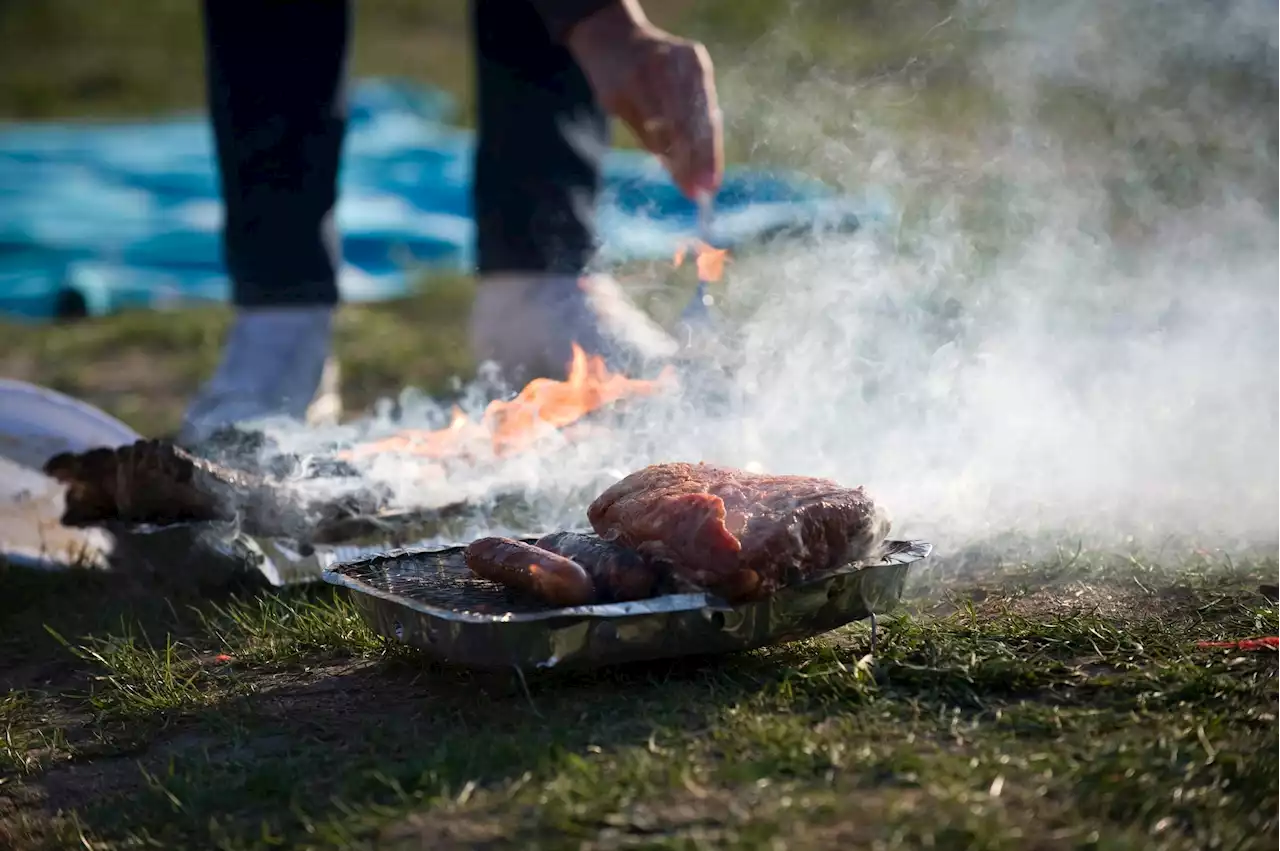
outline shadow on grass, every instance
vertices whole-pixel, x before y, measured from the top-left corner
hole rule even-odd
[[[818,783],[841,767],[841,749],[860,748],[854,776],[871,789],[918,788],[924,775],[969,788],[970,761],[1027,751],[1029,778],[1047,766],[1068,780],[1073,799],[1110,809],[1117,824],[1157,822],[1166,810],[1147,804],[1188,783],[1217,796],[1172,815],[1198,831],[1227,806],[1240,830],[1274,784],[1274,761],[1250,756],[1271,727],[1257,712],[1274,692],[1275,658],[1192,654],[1193,637],[1239,637],[1274,615],[1274,605],[1252,590],[1256,572],[1205,578],[1185,595],[1160,596],[1162,608],[1109,609],[974,586],[947,591],[947,615],[883,618],[877,660],[866,666],[867,630],[857,625],[826,639],[730,657],[631,665],[605,671],[520,678],[441,669],[369,633],[348,602],[326,586],[219,600],[164,597],[99,574],[53,576],[8,571],[0,618],[6,645],[2,674],[20,687],[27,704],[5,707],[9,727],[24,735],[53,722],[60,737],[29,748],[22,786],[37,791],[22,811],[43,814],[48,832],[72,810],[97,840],[170,847],[260,847],[307,842],[328,848],[368,840],[406,812],[448,814],[479,795],[507,830],[595,831],[596,820],[654,794],[672,795],[673,777],[712,772],[736,789],[765,781]],[[1186,761],[1199,740],[1212,741],[1214,759]],[[1099,598],[1133,583],[1114,575],[1111,590],[1097,585]]]
[[[645,745],[658,728],[696,730],[725,708],[779,682],[779,659],[759,656],[632,665],[612,671],[524,678],[502,673],[481,675],[425,664],[409,650],[385,644],[360,625],[353,608],[327,587],[291,590],[244,599],[198,600],[155,595],[91,571],[44,575],[10,568],[4,577],[11,592],[0,606],[0,626],[5,637],[3,683],[26,697],[26,709],[10,708],[10,725],[58,724],[63,734],[44,763],[28,766],[28,781],[41,789],[40,809],[49,816],[75,809],[98,836],[145,837],[175,848],[185,837],[253,834],[260,825],[296,837],[328,817],[334,802],[362,811],[409,800],[427,802],[458,796],[469,784],[498,785],[569,770],[594,750]]]
[[[440,802],[466,796],[468,787],[500,787],[531,777],[544,778],[584,768],[593,751],[643,746],[658,728],[706,726],[707,713],[742,698],[753,688],[750,676],[714,675],[710,666],[646,666],[613,676],[533,685],[527,694],[508,678],[474,676],[418,666],[402,658],[363,664],[334,663],[308,671],[285,672],[255,683],[256,693],[241,695],[189,718],[181,735],[172,736],[144,759],[141,783],[150,806],[133,806],[127,814],[98,811],[100,830],[110,825],[125,834],[148,832],[161,839],[201,833],[212,814],[218,814],[229,833],[243,835],[263,822],[284,835],[305,833],[333,816],[335,805],[355,814],[376,807]]]

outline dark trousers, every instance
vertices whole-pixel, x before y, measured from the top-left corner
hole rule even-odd
[[[352,14],[349,0],[204,0],[209,99],[226,214],[224,252],[237,306],[337,303],[336,276],[342,262],[335,224],[338,170],[346,124],[345,94]],[[478,272],[580,273],[595,253],[594,210],[600,187],[600,160],[608,143],[608,123],[570,53],[552,41],[528,0],[472,0],[472,34],[476,55],[478,125],[473,196]]]

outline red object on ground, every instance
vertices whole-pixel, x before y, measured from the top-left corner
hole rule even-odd
[[[1245,651],[1254,651],[1280,648],[1280,637],[1270,636],[1245,639],[1234,641],[1205,641],[1197,642],[1197,648],[1210,648],[1233,649]]]

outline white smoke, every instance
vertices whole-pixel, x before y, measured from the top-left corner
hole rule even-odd
[[[1110,4],[1072,0],[1055,3],[958,2],[951,15],[921,28],[918,57],[897,70],[849,80],[820,68],[784,83],[776,70],[796,44],[784,26],[753,48],[749,64],[721,60],[720,78],[730,135],[750,139],[755,158],[802,166],[847,187],[879,188],[896,198],[902,219],[874,232],[739,257],[730,270],[730,300],[750,313],[743,328],[749,398],[743,420],[718,420],[697,393],[614,434],[454,476],[429,477],[386,459],[365,471],[408,503],[433,505],[522,487],[541,494],[537,526],[581,525],[585,484],[655,460],[698,459],[760,464],[771,471],[822,475],[869,487],[893,513],[896,533],[955,547],[1011,532],[1156,540],[1177,534],[1210,546],[1275,541],[1280,488],[1276,174],[1276,6],[1268,2]],[[421,399],[409,401],[398,423],[444,424],[445,412]],[[921,80],[929,75],[955,75],[953,84]],[[478,414],[483,393],[466,406]]]
[[[898,130],[904,122],[871,91],[815,78],[770,101],[764,138],[813,156],[828,171],[888,181],[899,198],[915,201],[917,218],[889,240],[862,239],[737,264],[734,287],[755,285],[772,293],[748,327],[760,385],[756,415],[769,467],[826,474],[871,486],[897,516],[899,529],[958,544],[1011,530],[1161,538],[1174,533],[1211,542],[1276,540],[1278,448],[1276,137],[1276,7],[1261,2],[1105,4],[1078,2],[960,5],[948,27],[994,31],[1000,36],[970,58],[969,96],[976,87],[996,104],[983,126],[967,127],[961,139]],[[820,145],[793,137],[793,113],[824,116],[827,131]],[[830,115],[848,114],[847,134],[832,133]]]

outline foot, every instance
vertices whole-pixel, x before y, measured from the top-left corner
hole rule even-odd
[[[224,343],[221,362],[212,378],[203,386],[186,411],[177,442],[190,448],[207,440],[218,431],[256,421],[282,417],[312,424],[336,423],[341,414],[338,366],[329,356],[333,311],[328,306],[240,309]]]
[[[470,341],[477,360],[495,362],[506,381],[517,388],[535,377],[564,378],[572,358],[574,342],[588,354],[602,356],[610,370],[634,377],[649,375],[676,355],[678,346],[675,340],[628,299],[614,279],[603,276],[586,277],[518,275],[491,276],[481,281],[471,318]]]

